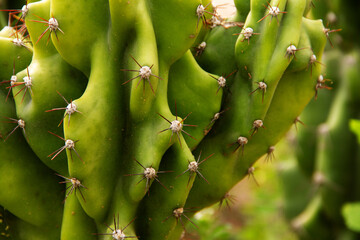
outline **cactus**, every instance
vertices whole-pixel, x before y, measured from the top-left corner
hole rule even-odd
[[[14,239],[178,239],[195,212],[222,200],[231,187],[249,174],[254,174],[253,163],[263,155],[271,155],[275,145],[294,123],[306,105],[324,83],[319,80],[321,65],[312,60],[314,55],[320,62],[326,41],[321,20],[313,20],[306,17],[311,1],[297,0],[266,0],[236,1],[237,15],[229,21],[222,19],[208,1],[193,0],[83,1],[29,0],[25,6],[28,11],[10,15],[10,25],[1,30],[1,69],[0,114],[4,120],[0,124],[0,132],[4,141],[0,144],[1,159],[0,163],[1,179],[0,205],[9,212],[9,229]]]
[[[348,210],[344,213],[350,202],[359,201],[358,186],[359,182],[357,176],[359,161],[359,148],[355,136],[349,129],[349,119],[359,117],[358,105],[359,99],[356,92],[359,88],[358,74],[359,58],[359,51],[355,50],[346,56],[339,51],[335,52],[342,73],[340,79],[333,75],[336,84],[335,97],[330,105],[324,102],[311,102],[312,106],[304,111],[308,116],[314,109],[318,112],[328,112],[327,118],[322,122],[315,118],[314,125],[307,126],[300,129],[299,140],[308,135],[308,141],[314,142],[314,147],[302,141],[298,141],[302,154],[297,154],[298,168],[294,167],[299,176],[293,176],[294,179],[284,178],[285,190],[288,196],[291,192],[290,186],[305,179],[306,184],[311,192],[301,204],[303,208],[296,208],[298,216],[289,216],[293,227],[297,232],[300,239],[312,239],[314,235],[319,239],[343,239],[344,235],[348,236],[352,239],[357,239],[354,229],[345,225],[349,220],[357,217],[358,213],[354,211],[350,214]],[[334,61],[333,56],[325,56],[327,65]],[[311,128],[317,128],[316,134],[310,134]],[[325,100],[328,95],[321,95]],[[309,156],[310,159],[306,159],[302,156]],[[315,117],[321,116],[314,113]],[[343,139],[339,143],[337,139]]]
[[[356,11],[352,10],[353,3],[346,1],[319,1],[311,12],[313,16],[326,18],[330,25],[325,32],[341,32],[338,36],[329,42],[329,48],[337,45],[340,49],[327,50],[324,56],[324,63],[326,70],[323,76],[331,80],[331,85],[325,86],[333,91],[319,91],[318,100],[311,102],[300,117],[307,126],[299,128],[297,139],[297,166],[296,171],[302,175],[293,181],[298,182],[304,179],[312,184],[312,190],[311,199],[307,198],[301,204],[306,207],[296,209],[299,216],[290,216],[292,226],[297,232],[300,239],[313,239],[313,235],[320,239],[358,239],[359,228],[355,224],[358,215],[357,206],[359,199],[359,146],[356,141],[356,136],[350,130],[350,126],[356,134],[355,120],[349,124],[351,119],[360,119],[358,104],[360,103],[358,93],[359,87],[359,49],[355,34],[351,29],[358,23],[351,20],[356,16]],[[342,32],[336,26],[346,26]],[[295,183],[283,182],[290,186]],[[287,190],[288,194],[292,192]]]

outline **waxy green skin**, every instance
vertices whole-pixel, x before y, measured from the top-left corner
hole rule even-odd
[[[27,125],[28,141],[33,150],[46,165],[63,175],[68,173],[65,153],[60,154],[53,160],[48,156],[53,152],[64,144],[63,141],[48,133],[49,131],[61,136],[63,135],[61,128],[57,127],[64,115],[64,111],[57,111],[49,113],[45,111],[58,107],[66,107],[67,103],[59,96],[57,92],[61,93],[69,101],[74,97],[79,96],[84,87],[85,80],[82,76],[63,61],[51,43],[46,44],[46,36],[34,46],[34,53],[32,61],[28,67],[29,74],[32,80],[32,84],[31,91],[27,90],[26,95],[23,91],[15,97],[17,111],[17,115],[23,119]],[[43,27],[36,22],[32,22],[27,18],[27,25],[32,37],[32,43],[37,41],[36,37],[44,31]],[[49,6],[36,3],[30,7],[30,11],[39,16],[42,16]],[[18,79],[23,79],[27,74],[27,70],[25,69],[17,74]],[[13,94],[14,96],[19,92],[23,85],[13,88]],[[77,78],[77,82],[73,81]]]
[[[35,226],[28,222],[21,219],[17,218],[9,213],[10,214],[6,214],[6,220],[12,228],[9,228],[9,233],[10,237],[5,239],[7,239],[25,240],[30,238],[36,240],[46,240],[50,238],[55,239],[59,238],[60,234],[59,228],[47,228]]]
[[[117,146],[120,145],[120,136],[115,133],[120,131],[121,127],[119,112],[113,110],[120,107],[121,99],[117,93],[117,89],[120,81],[115,74],[115,67],[116,61],[113,54],[109,53],[109,49],[107,37],[107,29],[101,27],[107,19],[106,9],[108,9],[107,3],[104,0],[104,7],[97,9],[95,4],[86,4],[86,2],[77,2],[78,7],[73,8],[74,12],[69,12],[65,3],[59,6],[52,4],[54,16],[64,17],[66,19],[72,19],[66,16],[77,14],[90,20],[98,14],[104,22],[95,22],[88,26],[90,29],[73,26],[73,22],[62,21],[64,30],[69,29],[69,32],[60,38],[59,35],[59,43],[57,47],[64,58],[68,60],[73,66],[77,67],[90,77],[85,91],[82,96],[74,101],[83,115],[76,114],[69,125],[65,118],[64,125],[64,130],[66,139],[80,140],[76,145],[76,149],[84,163],[73,153],[74,162],[70,160],[69,151],[67,151],[68,156],[69,172],[71,175],[81,180],[84,185],[89,189],[93,189],[95,191],[84,191],[83,195],[86,200],[86,203],[78,197],[86,213],[97,221],[100,222],[104,221],[111,200],[118,163],[120,154]],[[71,31],[75,31],[79,34],[87,32],[95,33],[88,38],[88,44],[82,45],[85,49],[79,51],[85,55],[80,56],[80,60],[72,58],[73,54],[70,52],[74,46],[72,42],[73,36]],[[88,146],[100,154],[95,155],[88,151]],[[111,168],[101,168],[104,164],[115,167]],[[83,66],[92,65],[88,70]],[[106,122],[107,128],[102,127]]]
[[[329,80],[326,85],[334,89],[330,91],[319,89],[318,100],[311,103],[300,119],[305,122],[306,126],[300,129],[298,140],[301,148],[297,154],[300,169],[313,181],[314,194],[313,200],[294,221],[298,227],[300,239],[309,239],[316,235],[318,239],[344,239],[358,239],[357,234],[346,225],[347,220],[345,215],[342,215],[342,209],[347,202],[359,202],[358,188],[359,178],[359,149],[354,135],[349,129],[349,121],[359,118],[359,96],[358,92],[359,86],[359,53],[357,36],[353,36],[354,24],[359,24],[354,19],[355,15],[356,3],[345,1],[313,1],[315,7],[310,13],[317,18],[324,17],[329,23],[326,27],[341,32],[338,36],[330,33],[329,38],[334,48],[324,54],[324,62],[326,66],[326,72],[322,75]],[[315,26],[304,20],[306,29],[310,29]],[[310,130],[317,127],[316,131]],[[329,50],[331,44],[327,44]],[[313,121],[309,121],[311,115]]]
[[[283,76],[276,91],[264,121],[265,129],[261,129],[250,139],[248,144],[244,148],[244,154],[241,153],[241,147],[237,152],[232,153],[235,146],[231,147],[218,144],[219,148],[214,157],[215,160],[211,161],[204,166],[204,171],[209,172],[211,168],[217,171],[209,174],[210,178],[209,181],[213,183],[211,187],[211,191],[198,186],[196,181],[193,188],[194,196],[190,194],[188,202],[190,206],[198,206],[199,203],[196,196],[200,192],[207,196],[207,200],[212,201],[220,200],[226,191],[219,189],[226,189],[234,184],[236,178],[233,177],[233,172],[236,168],[236,174],[240,179],[247,175],[247,171],[258,158],[267,152],[268,148],[274,145],[293,124],[295,119],[299,115],[306,104],[313,96],[317,77],[320,73],[320,66],[316,66],[313,70],[312,77],[310,71],[304,71],[307,66],[305,65],[302,72],[298,73],[288,73]],[[246,106],[247,102],[233,100],[235,106],[230,105],[230,110],[225,113],[223,117],[219,119],[218,125],[221,130],[214,128],[214,132],[222,134],[220,138],[225,140],[229,144],[234,143],[241,132],[233,134],[234,129],[238,129],[243,119],[241,115],[237,117],[235,111],[231,114],[231,109],[239,109]],[[215,180],[211,181],[211,177],[217,178],[216,172],[219,171],[228,173],[222,178],[221,183],[227,187],[217,186],[220,182]],[[216,138],[212,136],[201,143],[216,146],[216,143],[208,143],[212,141],[216,142]],[[241,84],[236,78],[233,88],[238,89],[235,84]],[[326,40],[324,36],[321,41],[323,48],[326,42]],[[231,95],[238,96],[245,96],[236,92]],[[200,145],[197,149],[210,149]],[[236,158],[239,158],[238,162],[238,166],[235,167]],[[321,27],[316,33],[321,36]],[[314,52],[321,57],[321,51]],[[314,86],[310,88],[305,87],[309,85]],[[287,109],[285,114],[282,109]],[[283,96],[287,96],[285,102]],[[232,132],[232,134],[226,134],[226,132]],[[212,147],[211,151],[214,151],[214,147]],[[221,164],[226,161],[227,164]],[[207,152],[205,155],[211,153]]]
[[[19,218],[28,223],[30,228],[38,228],[38,231],[45,231],[55,235],[59,233],[57,226],[60,224],[62,212],[61,195],[62,188],[57,183],[56,177],[49,168],[43,165],[26,143],[25,139],[19,129],[12,134],[6,141],[0,143],[0,152],[1,158],[0,167],[1,177],[0,181],[2,188],[0,195],[0,204],[5,207],[15,215],[14,219]],[[0,99],[2,103],[0,106],[0,113],[12,118],[16,118],[13,101],[5,103],[6,95],[0,92]],[[13,128],[9,123],[0,127],[0,133],[9,133]],[[52,219],[47,219],[50,214]]]
[[[346,202],[359,201],[358,189],[359,155],[359,148],[355,142],[355,137],[349,130],[349,119],[354,118],[359,118],[359,99],[358,95],[359,83],[358,79],[359,71],[359,52],[357,44],[357,36],[352,36],[355,21],[347,21],[355,16],[353,11],[347,8],[351,5],[355,10],[356,4],[345,1],[336,1],[330,2],[324,1],[314,2],[315,7],[312,11],[312,15],[316,17],[325,16],[331,12],[334,18],[326,18],[330,23],[325,28],[337,29],[344,28],[340,33],[342,40],[337,42],[341,37],[330,34],[330,38],[335,49],[325,55],[326,73],[324,77],[332,80],[326,84],[334,89],[331,91],[319,90],[318,100],[313,102],[319,106],[312,104],[301,119],[306,122],[310,114],[316,117],[314,121],[301,130],[300,142],[303,154],[298,154],[298,158],[301,168],[309,177],[313,177],[313,183],[316,193],[313,202],[317,201],[317,209],[310,215],[311,203],[297,219],[303,218],[299,225],[311,235],[317,234],[319,239],[338,238],[344,230],[350,232],[347,239],[357,239],[356,234],[348,230],[344,223],[344,216],[341,216],[341,209]],[[311,239],[300,232],[301,239]],[[310,130],[318,126],[317,132],[310,133]],[[305,139],[314,146],[304,145]],[[329,233],[329,226],[336,230]],[[312,27],[311,23],[306,25],[307,29]],[[335,98],[329,99],[334,94]]]
[[[221,101],[223,94],[226,89],[222,88],[218,90],[219,86],[217,82],[213,77],[217,78],[220,77],[206,72],[200,68],[192,54],[188,51],[183,57],[172,66],[169,76],[169,102],[173,103],[177,102],[177,114],[182,117],[190,114],[186,121],[183,123],[187,124],[196,125],[196,127],[184,127],[184,130],[196,139],[194,139],[184,135],[191,150],[194,149],[204,137],[204,133],[209,127],[209,123],[213,118],[214,114],[221,111]],[[172,112],[175,112],[175,104],[171,104]],[[179,74],[184,70],[186,74]]]
[[[281,164],[277,171],[283,191],[284,200],[284,207],[283,207],[285,219],[291,220],[300,214],[306,206],[310,201],[312,197],[312,191],[311,182],[309,178],[305,175],[299,167],[294,153],[289,153],[285,162]],[[291,149],[291,142],[285,145]]]
[[[13,57],[12,63],[11,61],[1,61],[1,69],[0,77],[1,81],[10,80],[11,75],[13,74],[14,68],[14,60],[15,62],[15,73],[23,69],[28,65],[31,60],[32,52],[32,48],[30,44],[24,43],[28,48],[17,46],[12,42],[15,38],[15,36],[11,36],[13,33],[13,28],[8,27],[4,27],[0,32],[0,55],[1,59],[9,58],[9,55]],[[21,39],[21,35],[17,36]],[[2,88],[4,91],[6,90]],[[6,93],[7,95],[7,90]]]
[[[323,213],[321,208],[322,206],[322,201],[320,195],[315,195],[312,200],[303,212],[296,217],[291,223],[294,230],[298,235],[300,239],[304,240],[308,240],[312,239],[312,236],[316,236],[320,239],[328,239],[334,237],[331,231],[329,231],[328,224],[327,220]]]
[[[197,30],[196,25],[197,21],[196,8],[203,2],[199,0],[191,0],[187,1],[177,0],[172,1],[162,0],[149,0],[148,2],[151,13],[154,26],[155,35],[157,36],[157,41],[159,54],[159,58],[165,63],[172,64],[184,54],[190,47],[194,41],[197,33],[200,28],[201,24],[200,22]],[[167,22],[163,20],[167,18]]]
[[[65,1],[47,1],[51,3],[50,13],[49,15],[54,17],[58,20],[60,27],[64,32],[66,34],[57,33],[58,41],[53,33],[52,37],[53,43],[60,54],[66,61],[76,68],[82,71],[85,75],[89,77],[92,66],[93,68],[92,58],[92,54],[94,54],[94,45],[103,38],[108,30],[107,25],[109,14],[109,2],[104,0],[93,2],[85,1],[85,0],[74,2],[69,0]],[[75,22],[73,16],[77,16]],[[78,54],[73,54],[75,52]]]
[[[334,100],[334,97],[337,91],[339,83],[341,82],[340,71],[337,67],[341,62],[342,58],[342,53],[337,49],[326,52],[324,59],[324,63],[327,67],[326,76],[324,76],[333,82],[331,91],[325,91],[319,90],[317,99],[312,99],[300,116],[300,120],[304,123],[306,123],[306,126],[302,126],[298,123],[297,134],[297,140],[296,157],[298,164],[298,166],[308,179],[311,179],[314,171],[316,162],[317,136],[318,135],[317,128],[319,125],[326,121],[328,115]]]
[[[259,44],[261,47],[256,49],[254,62],[259,63],[248,67],[248,69],[252,75],[254,84],[252,88],[254,91],[257,87],[256,82],[264,81],[267,85],[266,94],[262,95],[260,90],[256,93],[252,94],[252,98],[249,107],[248,122],[241,134],[247,137],[250,135],[245,133],[250,130],[253,121],[258,119],[263,120],[270,103],[278,82],[283,72],[287,67],[290,62],[288,59],[292,56],[286,57],[286,49],[292,44],[296,46],[298,45],[299,37],[300,32],[298,30],[302,22],[302,15],[304,8],[304,1],[288,1],[285,16],[278,15],[276,19],[272,19],[269,15],[262,24],[268,24],[260,34]],[[279,6],[280,12],[284,7],[284,1],[271,1],[270,6]],[[237,44],[247,44],[245,40],[242,42],[238,40]],[[247,64],[238,60],[238,64],[247,66]],[[282,27],[280,29],[278,24],[275,20],[279,21]],[[246,20],[244,27],[248,26]]]
[[[192,52],[195,56],[195,58],[201,67],[205,70],[219,76],[223,75],[227,76],[228,75],[237,69],[236,64],[233,60],[235,56],[235,44],[238,38],[233,34],[238,34],[241,29],[237,27],[234,27],[226,29],[222,27],[215,27],[204,36],[201,40],[196,42],[193,46]],[[241,23],[244,21],[239,12],[228,21]],[[196,47],[203,42],[206,42],[206,47],[202,53],[197,53]],[[227,83],[230,87],[233,77],[232,76],[231,78],[227,79]]]
[[[96,235],[93,234],[96,227],[94,220],[87,215],[82,208],[77,198],[74,194],[70,194],[66,200],[64,207],[64,211],[63,215],[61,231],[61,240],[82,239],[86,239],[93,240],[98,239]],[[67,183],[67,187],[71,186]],[[85,191],[82,188],[81,191]]]
[[[212,11],[208,1],[152,0],[66,1],[46,0],[29,4],[29,15],[26,19],[34,53],[28,68],[33,81],[32,94],[27,91],[23,101],[21,93],[15,97],[16,106],[11,110],[26,121],[27,144],[33,149],[37,159],[52,169],[47,187],[54,185],[65,190],[65,184],[60,185],[61,178],[55,176],[54,172],[69,178],[77,178],[84,187],[66,197],[65,206],[57,208],[59,228],[56,232],[63,239],[111,239],[114,227],[124,229],[124,234],[145,239],[179,239],[183,230],[179,220],[172,215],[175,209],[184,207],[186,216],[219,201],[232,186],[247,175],[249,167],[279,141],[314,94],[316,81],[320,71],[320,65],[314,66],[311,73],[307,69],[311,50],[289,57],[285,56],[286,48],[291,44],[312,48],[320,61],[325,42],[320,23],[303,18],[307,3],[299,0],[271,1],[271,5],[287,12],[279,15],[278,20],[270,17],[258,22],[268,11],[263,5],[266,1],[237,1],[238,13],[231,21],[245,21],[245,27],[251,25],[257,34],[245,40],[238,27],[226,29],[220,26],[209,31],[195,12],[199,5],[207,6],[205,11]],[[209,49],[201,56],[196,56],[190,49],[203,38],[209,39]],[[50,154],[65,145],[63,140],[47,132],[75,141],[75,149],[65,149],[52,161]],[[52,110],[68,106],[57,92],[76,105],[78,112],[66,116],[59,128],[59,124],[66,110]],[[47,29],[49,23],[38,23],[40,17],[45,19],[56,18],[60,29],[49,31],[40,39],[40,35]],[[262,91],[253,92],[257,82],[263,80],[270,85],[262,101]],[[197,161],[203,161],[199,169],[204,178],[187,170],[190,162]],[[237,138],[242,135],[248,137],[249,143],[235,152]],[[255,119],[262,119],[266,128],[253,133],[252,124]],[[147,180],[144,175],[144,168],[155,168],[157,177]],[[152,68],[149,79],[137,77],[145,66]],[[19,218],[32,224],[48,220],[41,215],[37,221],[19,214]],[[179,133],[169,127],[175,119],[183,125]],[[217,80],[220,76],[227,77],[226,87],[219,87]],[[67,193],[53,194],[62,202]],[[27,73],[25,69],[17,74],[19,78],[25,77]],[[21,205],[17,204],[13,211],[22,211]],[[14,95],[20,90],[19,86],[12,89]],[[221,113],[219,119],[214,119],[215,113]],[[189,221],[182,215],[181,222]],[[0,205],[8,208],[6,201]],[[208,20],[212,14],[204,14]],[[107,236],[95,236],[106,232]]]
[[[356,199],[356,183],[357,168],[348,166],[357,166],[358,157],[355,156],[358,148],[354,134],[349,129],[349,119],[356,118],[359,116],[358,106],[360,102],[355,89],[359,87],[358,77],[359,54],[357,50],[347,56],[343,57],[343,66],[344,75],[339,84],[337,94],[326,121],[322,126],[325,130],[319,132],[318,139],[318,145],[316,157],[316,163],[315,172],[322,174],[325,180],[320,186],[320,193],[323,200],[323,209],[327,216],[333,221],[337,223],[342,223],[341,212],[341,206],[350,199]],[[338,138],[343,140],[337,143]],[[333,146],[336,142],[336,147]]]

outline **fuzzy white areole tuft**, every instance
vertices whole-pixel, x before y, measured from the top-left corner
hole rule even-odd
[[[115,229],[112,234],[113,239],[119,240],[123,240],[127,237],[126,236],[121,229]]]
[[[289,55],[294,55],[296,53],[297,49],[295,45],[292,44],[287,48],[286,53]]]
[[[280,10],[277,6],[273,7],[270,6],[269,10],[269,14],[275,17],[280,14]]]
[[[245,137],[241,136],[239,138],[238,136],[237,142],[240,143],[238,144],[242,146],[248,143],[248,139]]]
[[[77,111],[77,107],[75,103],[73,102],[72,102],[68,104],[65,110],[66,112],[66,114],[70,115],[76,112]]]
[[[183,125],[180,121],[176,120],[175,120],[171,122],[170,129],[172,132],[177,133],[181,132]]]
[[[183,213],[184,213],[184,209],[182,208],[178,208],[173,211],[173,216],[174,214],[175,218],[180,218]]]
[[[314,54],[313,53],[310,57],[310,63],[313,63],[317,61],[316,55]]]
[[[201,4],[199,5],[198,6],[196,12],[196,13],[198,17],[202,17],[204,15],[205,11],[205,7]]]
[[[145,178],[150,179],[154,179],[156,176],[156,170],[154,168],[150,167],[151,168],[147,168],[144,170],[144,174]]]
[[[263,121],[261,120],[255,120],[253,123],[253,127],[256,128],[264,127],[263,126]]]
[[[14,86],[15,82],[17,82],[18,79],[16,75],[12,75],[10,79],[10,86]]]
[[[20,118],[17,122],[19,127],[23,129],[25,128],[25,121],[21,119]]]
[[[245,29],[243,33],[245,39],[248,39],[253,35],[254,31],[252,28],[249,27],[245,28]]]
[[[139,74],[142,79],[149,79],[152,73],[151,68],[148,66],[142,66],[139,71]]]
[[[68,149],[73,149],[75,146],[75,142],[73,140],[69,139],[68,138],[65,142],[65,147]]]
[[[32,78],[29,76],[25,76],[23,79],[24,82],[26,87],[31,87],[32,85]]]
[[[260,89],[262,90],[266,90],[267,88],[267,84],[264,82],[259,82],[258,84]]]
[[[198,169],[198,163],[195,161],[193,161],[188,164],[188,169],[192,172],[196,172]]]
[[[222,86],[222,88],[226,86],[226,79],[222,76],[220,76],[217,80],[218,83],[221,88]]]
[[[48,25],[50,29],[50,31],[55,31],[59,28],[59,24],[57,20],[54,18],[50,18],[48,21]]]
[[[21,10],[22,16],[22,18],[25,18],[28,13],[29,9],[27,5],[24,5]]]

